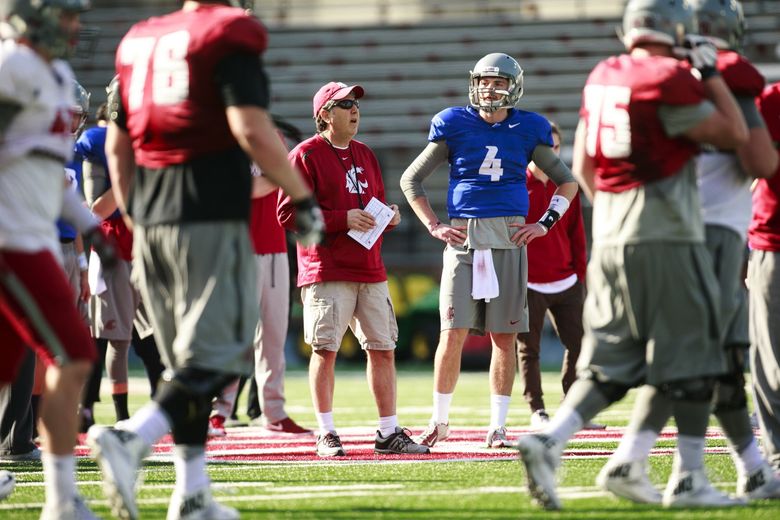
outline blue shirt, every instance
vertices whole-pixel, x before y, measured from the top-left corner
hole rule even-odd
[[[83,132],[76,142],[75,149],[76,154],[81,155],[85,161],[100,165],[106,173],[106,177],[107,185],[110,190],[111,184],[105,150],[105,143],[107,131],[107,127],[103,126],[96,126],[90,128]],[[108,217],[109,219],[118,218],[121,214],[118,209]]]
[[[82,161],[79,155],[75,154],[73,159],[65,165],[65,177],[69,182],[69,186],[65,189],[72,189],[82,193]],[[76,229],[71,225],[62,219],[58,219],[57,224],[60,239],[69,239],[74,240],[77,235]]]
[[[499,123],[491,124],[484,121],[475,108],[469,107],[449,107],[432,118],[428,140],[433,142],[444,140],[449,148],[450,173],[447,205],[450,218],[484,218],[508,216],[527,215],[529,205],[527,188],[525,184],[526,170],[536,145],[554,146],[550,124],[545,118],[536,113],[510,108],[507,118]]]

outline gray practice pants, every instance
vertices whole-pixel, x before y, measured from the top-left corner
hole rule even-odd
[[[780,418],[777,414],[780,407],[780,252],[753,250],[750,256],[748,275],[750,325],[751,344],[750,353],[753,375],[754,400],[761,427],[761,433],[765,454],[776,470],[780,469]]]

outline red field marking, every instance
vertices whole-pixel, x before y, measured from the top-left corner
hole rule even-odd
[[[333,461],[380,461],[385,462],[410,461],[512,460],[518,456],[513,449],[489,449],[484,446],[485,428],[455,428],[451,430],[450,437],[433,448],[429,455],[376,455],[373,451],[374,430],[367,428],[346,428],[339,432],[347,455],[336,459],[321,459],[315,455],[315,437],[310,435],[291,435],[272,433],[260,428],[228,428],[226,437],[208,440],[207,457],[211,462],[251,462],[255,463]],[[609,428],[605,430],[586,430],[579,432],[569,444],[563,458],[609,457],[613,450],[606,448],[576,448],[583,442],[618,442],[624,428]],[[166,436],[152,449],[152,457],[167,459],[173,448],[171,436]],[[88,449],[84,444],[84,436],[80,436],[80,444],[76,449],[76,455],[82,457],[89,456]],[[667,440],[676,438],[676,428],[666,428],[659,438]],[[711,440],[723,439],[720,429],[710,428],[706,437]],[[510,440],[530,431],[524,428],[513,428],[508,431]],[[652,451],[652,455],[669,455],[675,451],[671,448],[657,448]],[[727,453],[726,447],[713,447],[706,449],[707,453]]]

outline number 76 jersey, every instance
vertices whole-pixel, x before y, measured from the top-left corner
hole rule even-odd
[[[584,88],[580,116],[586,123],[586,154],[595,160],[597,190],[619,193],[649,182],[674,175],[698,152],[698,145],[684,136],[672,137],[666,133],[659,109],[663,106],[696,108],[706,98],[700,81],[693,76],[688,65],[672,57],[654,56],[634,57],[624,54],[601,61],[591,72]]]
[[[529,201],[525,182],[527,166],[537,145],[553,146],[550,124],[545,118],[535,113],[511,108],[504,121],[493,124],[485,122],[473,107],[449,107],[432,118],[428,140],[434,142],[443,140],[448,147],[450,168],[448,198],[448,211],[450,218],[484,218],[527,215]]]
[[[180,10],[164,16],[151,18],[134,25],[122,40],[116,54],[116,68],[119,78],[122,105],[127,116],[127,129],[133,141],[137,163],[148,168],[158,168],[188,162],[198,156],[229,149],[238,146],[228,127],[222,95],[215,80],[220,62],[226,57],[240,53],[260,56],[267,44],[267,32],[260,22],[240,9],[214,4],[187,11]]]

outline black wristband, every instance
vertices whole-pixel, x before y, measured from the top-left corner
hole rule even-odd
[[[700,69],[698,69],[701,77],[701,81],[706,81],[706,80],[716,76],[721,75],[716,67],[703,67]]]
[[[560,215],[555,211],[551,209],[547,209],[538,222],[539,223],[549,230],[553,227],[556,222],[560,219]]]

